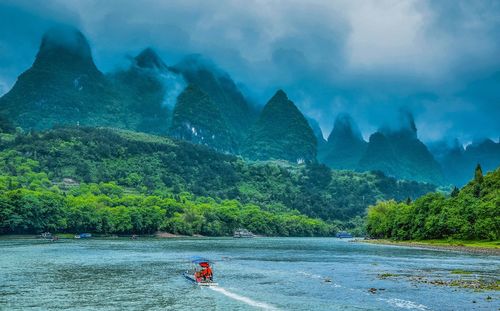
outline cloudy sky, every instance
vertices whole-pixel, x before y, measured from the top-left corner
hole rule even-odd
[[[150,0],[140,1],[110,0],[105,1],[45,0],[0,0],[0,94],[8,91],[20,73],[31,65],[44,31],[55,24],[70,24],[80,29],[90,41],[96,63],[102,71],[108,72],[126,64],[127,58],[148,46],[154,47],[168,64],[174,64],[186,54],[199,53],[209,58],[238,82],[248,97],[258,104],[264,104],[277,88],[283,88],[304,113],[318,120],[327,137],[337,114],[344,112],[352,114],[366,137],[382,125],[394,122],[401,107],[414,112],[420,138],[427,142],[447,137],[459,137],[464,143],[483,136],[497,139],[500,135],[500,16],[500,1],[435,1],[409,0],[393,1],[307,0],[229,1],[225,0],[175,1]]]

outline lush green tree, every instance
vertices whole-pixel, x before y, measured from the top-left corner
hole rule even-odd
[[[472,240],[479,239],[498,240],[500,236],[500,169],[490,173],[483,177],[478,166],[476,177],[460,191],[456,190],[452,196],[446,197],[441,193],[431,193],[423,196],[410,204],[398,204],[394,201],[383,201],[369,208],[367,218],[367,231],[369,235],[379,238],[406,239],[438,239],[447,238],[468,239]],[[479,184],[481,188],[477,191]]]

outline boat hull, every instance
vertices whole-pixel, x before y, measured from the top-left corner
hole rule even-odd
[[[198,282],[194,276],[190,274],[186,273],[183,273],[184,277],[190,281],[200,286],[218,286],[218,283],[211,281],[202,281]]]

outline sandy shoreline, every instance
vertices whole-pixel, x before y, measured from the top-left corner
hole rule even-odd
[[[419,242],[402,241],[380,240],[357,240],[357,242],[373,244],[410,247],[435,250],[449,251],[469,253],[473,254],[490,255],[500,256],[500,248],[473,247],[471,246],[447,245],[439,245],[427,243]]]

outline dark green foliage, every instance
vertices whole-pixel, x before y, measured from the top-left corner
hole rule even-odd
[[[15,128],[13,124],[4,116],[0,114],[0,133],[13,133],[15,130]]]
[[[171,136],[198,144],[210,146],[217,150],[229,152],[234,152],[236,148],[235,142],[231,140],[232,136],[217,106],[210,100],[209,96],[202,91],[195,85],[189,85],[179,96],[173,114],[172,125],[170,131]]]
[[[236,228],[245,227],[258,234],[288,236],[325,236],[334,234],[335,227],[320,220],[309,218],[292,211],[266,211],[253,204],[242,204],[234,200],[216,200],[204,197],[196,198],[187,193],[174,194],[164,190],[154,195],[142,194],[129,188],[124,188],[113,183],[81,184],[62,191],[59,187],[65,188],[64,184],[54,185],[49,180],[47,174],[41,171],[40,163],[22,157],[15,152],[0,152],[0,233],[36,233],[48,231],[55,232],[93,232],[107,234],[150,234],[160,230],[186,235],[199,234],[218,236],[231,234]]]
[[[480,165],[478,163],[475,169],[474,180],[474,193],[475,197],[480,197],[481,193],[481,187],[484,179],[481,166]]]
[[[318,157],[319,161],[332,168],[339,169],[350,169],[354,170],[358,168],[358,163],[365,151],[367,144],[363,139],[359,130],[353,119],[349,115],[341,114],[336,119],[333,129],[328,138],[326,145],[319,149],[320,151]]]
[[[45,173],[52,182],[66,184],[65,179],[88,183],[104,183],[115,182],[121,187],[125,187],[146,195],[165,192],[177,195],[186,191],[197,196],[210,197],[216,200],[237,200],[243,204],[254,204],[271,212],[296,210],[309,216],[330,220],[347,220],[358,215],[363,215],[368,205],[382,199],[392,199],[403,200],[408,197],[414,198],[436,189],[432,185],[401,181],[386,177],[380,173],[357,173],[346,171],[332,171],[323,165],[293,165],[287,162],[247,163],[236,157],[218,153],[205,147],[161,137],[121,130],[90,128],[61,128],[40,133],[17,134],[13,140],[0,141],[0,149],[8,153],[2,166],[6,174],[16,176],[19,166],[14,160],[21,155],[39,163],[38,170]]]
[[[267,103],[255,125],[251,128],[242,153],[246,158],[257,160],[282,159],[294,162],[314,161],[316,157],[316,149],[317,143],[313,132],[306,119],[293,103],[288,99],[286,94],[280,89]]]
[[[480,164],[477,164],[475,170],[474,178],[474,182],[478,184],[482,184],[484,177],[483,179],[483,174],[482,169]]]
[[[482,181],[478,178],[472,181],[459,191],[454,191],[453,195],[448,198],[439,193],[430,193],[409,204],[390,201],[381,202],[369,208],[367,219],[367,231],[371,236],[379,238],[388,238],[404,240],[413,239],[435,239],[452,238],[470,240],[484,239],[495,240],[500,239],[500,168],[486,175]]]

